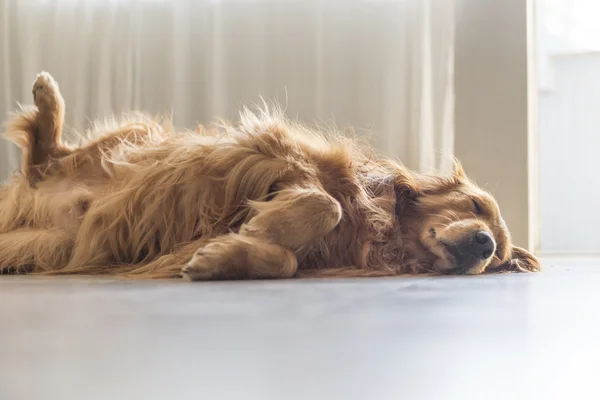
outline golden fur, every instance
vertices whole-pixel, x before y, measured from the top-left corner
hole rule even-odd
[[[0,271],[57,274],[109,274],[148,278],[186,277],[192,280],[260,278],[283,278],[295,276],[385,276],[409,273],[454,273],[477,274],[487,271],[538,271],[538,261],[525,250],[513,246],[495,200],[466,177],[459,164],[451,177],[418,174],[393,161],[370,159],[355,142],[337,135],[317,132],[285,119],[278,110],[266,108],[256,113],[245,110],[238,125],[225,124],[219,129],[175,133],[170,126],[142,114],[96,125],[82,145],[71,147],[61,141],[65,104],[51,75],[41,72],[33,85],[34,107],[24,109],[8,122],[6,135],[24,151],[21,172],[0,190]]]

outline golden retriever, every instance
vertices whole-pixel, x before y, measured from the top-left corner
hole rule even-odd
[[[285,119],[279,110],[267,107],[255,113],[243,110],[239,124],[222,124],[219,130],[176,132],[166,124],[142,114],[94,126],[85,143],[72,147],[61,141],[65,105],[57,84],[49,74],[40,72],[32,88],[35,107],[25,108],[8,122],[6,135],[23,150],[22,171],[0,190],[0,269],[3,273],[90,274],[109,274],[148,278],[186,277],[191,280],[272,278],[303,276],[388,276],[411,273],[474,274],[496,271],[538,271],[538,260],[522,248],[513,246],[495,199],[468,179],[459,164],[448,177],[416,173],[393,161],[372,159],[354,141],[335,134],[319,132]]]

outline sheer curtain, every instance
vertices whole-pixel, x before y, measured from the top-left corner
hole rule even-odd
[[[47,70],[58,80],[67,104],[67,123],[71,128],[84,129],[92,118],[132,109],[172,114],[176,127],[191,127],[216,117],[234,118],[240,105],[257,102],[260,96],[280,101],[286,108],[287,114],[309,123],[334,124],[341,128],[351,126],[359,133],[369,132],[374,148],[384,154],[399,158],[411,167],[424,170],[449,168],[453,145],[453,1],[417,0],[278,1],[274,0],[0,0],[0,111],[5,115],[16,108],[17,102],[31,104],[30,86],[38,70]],[[18,164],[18,153],[12,145],[0,144],[0,178],[5,178]]]

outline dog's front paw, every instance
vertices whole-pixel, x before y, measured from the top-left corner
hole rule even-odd
[[[38,74],[32,88],[34,103],[40,110],[47,108],[56,108],[62,101],[58,85],[52,76],[44,71]]]
[[[227,251],[226,246],[218,242],[212,242],[197,250],[191,259],[182,270],[182,276],[191,281],[197,281],[219,279],[226,271],[228,258],[226,252]]]

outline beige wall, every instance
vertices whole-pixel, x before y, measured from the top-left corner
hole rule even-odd
[[[535,163],[535,137],[528,134],[534,130],[535,112],[534,84],[531,69],[531,30],[533,26],[527,22],[532,16],[532,0],[505,0],[499,1],[457,0],[457,21],[455,67],[455,119],[456,127],[455,152],[472,178],[496,196],[516,244],[532,248],[536,248],[536,186],[532,167]]]

